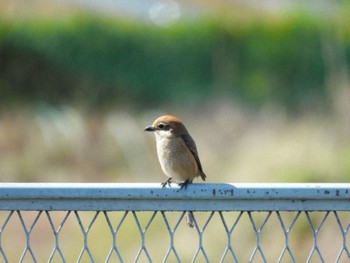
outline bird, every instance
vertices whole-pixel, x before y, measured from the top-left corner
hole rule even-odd
[[[165,115],[156,119],[153,124],[145,128],[145,131],[154,133],[155,134],[158,158],[163,172],[168,178],[165,182],[161,183],[162,187],[170,185],[173,180],[180,186],[180,190],[187,187],[188,184],[192,183],[195,178],[200,177],[204,182],[207,177],[203,170],[198,154],[196,145],[193,139],[180,119],[171,115]],[[190,227],[194,227],[193,217],[193,213],[188,210],[187,217],[187,223]]]

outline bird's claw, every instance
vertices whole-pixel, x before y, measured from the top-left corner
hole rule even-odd
[[[161,183],[162,188],[164,188],[167,184],[169,187],[171,183],[171,179],[173,178],[168,178],[165,182]]]
[[[180,187],[179,191],[180,190],[184,188],[185,189],[186,189],[188,184],[192,183],[191,182],[190,180],[187,180],[183,182],[178,184]]]

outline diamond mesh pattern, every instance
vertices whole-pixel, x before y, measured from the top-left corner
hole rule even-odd
[[[195,225],[193,229],[188,228],[185,221],[185,212],[169,212],[157,211],[147,212],[125,211],[116,212],[56,211],[0,211],[0,262],[7,262],[350,262],[350,212],[310,212],[306,211],[290,212],[273,211],[269,212],[194,212]]]

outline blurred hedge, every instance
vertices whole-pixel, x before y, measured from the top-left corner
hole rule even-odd
[[[159,106],[163,103],[212,98],[216,96],[228,96],[253,105],[261,105],[267,102],[283,105],[288,109],[297,109],[312,102],[325,99],[325,66],[322,57],[321,33],[323,29],[322,24],[313,19],[302,16],[296,16],[274,23],[265,21],[242,23],[208,20],[180,24],[166,28],[153,27],[149,25],[118,21],[89,16],[78,16],[67,21],[44,21],[0,22],[0,103],[44,101],[50,103],[74,103],[100,107],[130,103],[143,106],[151,104]]]

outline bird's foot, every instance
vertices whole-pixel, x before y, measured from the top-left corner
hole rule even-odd
[[[170,186],[172,178],[168,178],[165,182],[161,183],[162,188],[163,188],[167,185]]]
[[[180,187],[179,191],[180,190],[184,188],[185,189],[186,189],[188,184],[192,183],[190,182],[192,181],[188,179],[183,182],[178,184]]]

